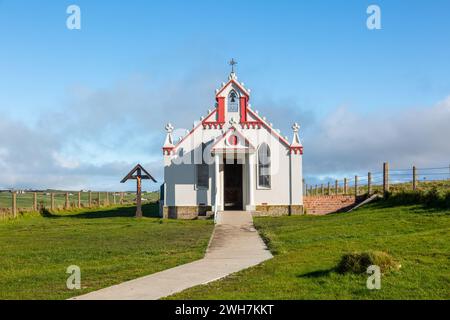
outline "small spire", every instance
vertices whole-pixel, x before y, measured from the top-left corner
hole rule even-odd
[[[174,146],[173,143],[172,133],[174,129],[174,128],[171,123],[168,123],[165,128],[166,132],[167,130],[166,140],[165,138],[164,148],[170,148]]]
[[[299,132],[300,126],[298,123],[294,123],[294,125],[292,127],[294,133],[293,138],[291,145],[291,147],[300,147],[302,146],[300,140],[298,132]]]

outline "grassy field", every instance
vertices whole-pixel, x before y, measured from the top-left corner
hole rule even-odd
[[[260,232],[267,241],[275,257],[261,265],[248,269],[211,284],[192,288],[169,298],[172,299],[450,299],[450,210],[428,209],[418,205],[412,206],[393,206],[387,202],[379,202],[349,213],[324,216],[299,216],[272,218],[256,218],[255,223]],[[370,290],[366,288],[367,274],[339,274],[334,269],[344,253],[369,250],[385,251],[394,257],[401,265],[401,269],[382,276],[381,290]]]
[[[153,203],[143,207],[145,217],[138,220],[134,218],[135,208],[131,207],[76,211],[44,218],[37,215],[25,216],[15,220],[0,221],[0,299],[64,299],[186,263],[203,257],[213,226],[212,221],[197,221],[163,220],[156,218],[157,208]],[[81,280],[82,290],[71,291],[66,288],[66,268],[71,265],[78,265],[81,269]]]
[[[61,208],[65,205],[65,191],[50,191],[46,192],[37,192],[37,200],[39,205],[41,204],[47,208],[51,207],[51,192],[55,192],[55,206]],[[32,208],[33,204],[33,192],[28,192],[24,194],[17,194],[17,206],[21,209]],[[12,204],[12,194],[9,192],[0,192],[0,208],[11,208]],[[142,198],[150,202],[155,201],[159,198],[159,194],[155,192],[142,193]],[[69,192],[69,202],[74,208],[78,202],[78,192]],[[123,199],[125,203],[133,203],[136,197],[135,193],[126,192]],[[89,203],[89,192],[81,192],[81,205],[87,207]],[[92,198],[93,204],[97,205],[99,202],[99,192],[92,192]],[[106,192],[100,192],[100,203],[104,204],[106,200]],[[112,205],[114,192],[109,193],[109,200]],[[116,193],[116,202],[119,203],[120,193]]]

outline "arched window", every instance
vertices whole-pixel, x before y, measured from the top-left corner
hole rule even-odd
[[[259,147],[258,152],[258,187],[263,188],[271,188],[271,174],[270,176],[271,168],[271,154],[269,146],[265,143],[264,143]]]
[[[228,112],[238,112],[239,110],[239,97],[235,90],[231,90],[231,91],[228,96]]]
[[[205,158],[205,151],[207,147],[205,143],[202,143],[202,144],[199,151],[201,152],[201,163],[197,164],[196,163],[197,179],[197,188],[200,188],[205,189],[209,188],[209,166]]]

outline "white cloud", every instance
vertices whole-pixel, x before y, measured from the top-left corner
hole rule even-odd
[[[305,154],[304,158],[305,174],[314,175],[330,175],[365,172],[369,170],[380,170],[383,162],[388,161],[395,168],[409,168],[415,165],[424,167],[429,166],[447,166],[450,162],[450,96],[441,102],[432,107],[412,108],[399,111],[385,111],[363,115],[343,107],[337,109],[326,117],[323,121],[318,122],[318,126],[304,137]]]

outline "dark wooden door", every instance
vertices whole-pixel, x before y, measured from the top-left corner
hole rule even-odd
[[[242,175],[242,164],[226,164],[224,171],[224,190],[225,210],[243,210],[243,198]]]

